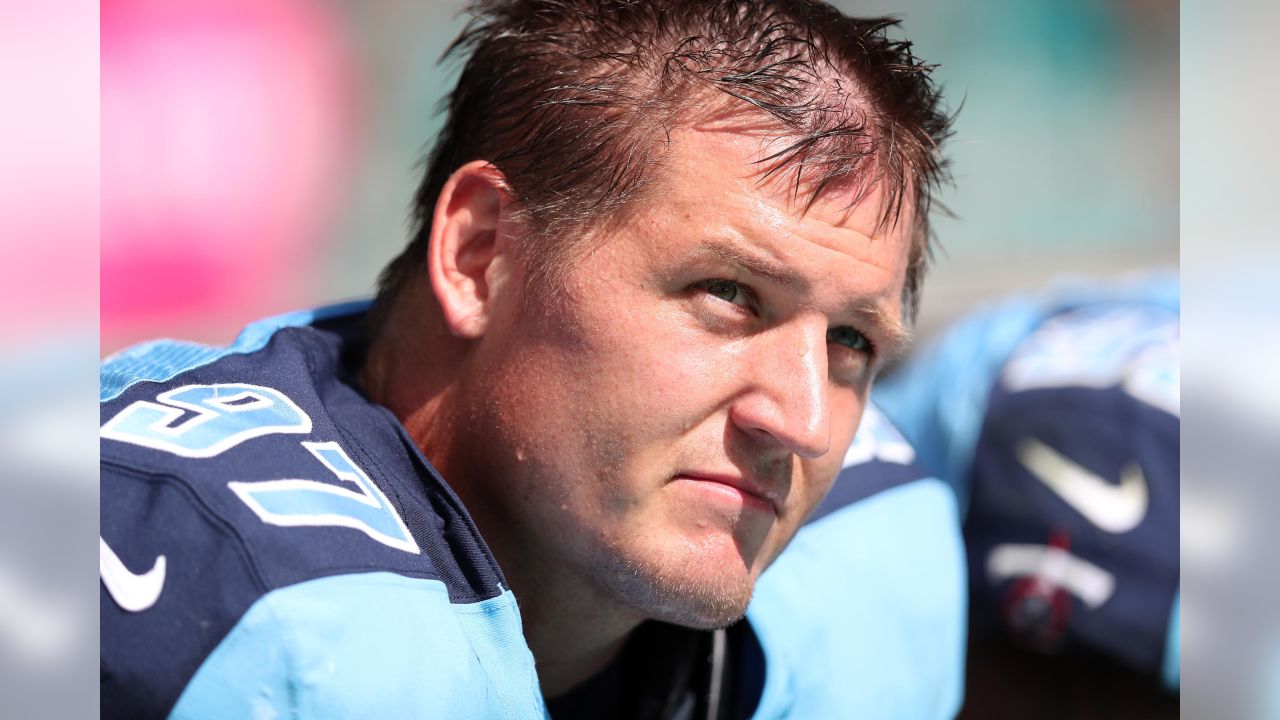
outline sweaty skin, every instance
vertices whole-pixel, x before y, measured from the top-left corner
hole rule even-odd
[[[432,284],[409,296],[419,309],[394,313],[390,332],[374,346],[365,382],[374,398],[391,407],[464,501],[515,591],[546,695],[567,690],[607,663],[636,624],[651,618],[702,628],[722,626],[743,615],[756,580],[828,491],[857,427],[875,370],[904,340],[900,302],[908,259],[910,222],[881,226],[877,194],[849,210],[847,193],[829,193],[807,210],[787,183],[760,182],[758,159],[768,154],[767,139],[755,134],[687,129],[673,132],[663,174],[637,209],[583,246],[554,292],[530,292],[521,246],[523,236],[485,163],[468,164],[445,189],[433,225]],[[441,309],[424,311],[433,291]]]

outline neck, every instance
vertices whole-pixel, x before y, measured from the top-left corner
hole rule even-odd
[[[554,549],[540,554],[535,532],[521,531],[527,526],[500,497],[511,493],[514,475],[494,461],[492,445],[484,442],[472,453],[473,440],[493,434],[476,427],[473,404],[478,400],[463,391],[469,347],[445,330],[436,313],[407,314],[393,311],[371,347],[360,379],[370,399],[390,409],[404,425],[417,446],[443,476],[466,506],[518,599],[526,641],[533,653],[544,696],[554,697],[567,692],[597,673],[616,657],[632,630],[644,619],[637,613],[623,609],[603,596],[580,572],[575,572]]]
[[[498,518],[485,518],[477,523],[495,555],[519,603],[525,638],[534,656],[542,692],[548,698],[557,697],[586,681],[615,659],[631,633],[644,619],[639,613],[620,607],[580,574],[575,572],[564,562],[546,561],[530,550],[534,545],[509,532],[490,532],[502,528],[515,527],[512,523],[492,522]]]
[[[526,639],[535,658],[540,684],[545,697],[552,698],[566,693],[589,679],[616,658],[635,625],[616,617],[606,617],[603,611],[592,614],[580,612],[580,606],[574,605],[574,611],[566,612],[563,605],[558,608],[547,608],[545,604],[526,594],[521,600],[521,611]]]
[[[422,286],[413,286],[404,290],[405,296],[392,309],[383,326],[377,329],[361,371],[360,382],[371,400],[388,408],[401,421],[426,457],[436,464],[438,459],[452,454],[458,374],[467,352],[465,344],[446,329],[434,299],[424,295]],[[407,312],[405,307],[420,308],[419,312]]]

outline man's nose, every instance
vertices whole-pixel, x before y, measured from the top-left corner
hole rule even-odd
[[[815,322],[793,327],[779,327],[755,338],[756,346],[748,355],[750,385],[733,403],[730,412],[731,422],[750,435],[769,438],[804,460],[823,456],[830,449],[830,414],[828,365],[825,322]]]

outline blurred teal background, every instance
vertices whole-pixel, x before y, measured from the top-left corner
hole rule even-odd
[[[1037,287],[1063,273],[1111,275],[1154,264],[1176,264],[1178,255],[1178,5],[1150,0],[876,0],[835,3],[850,15],[900,15],[919,56],[934,64],[950,108],[962,107],[950,149],[956,183],[941,199],[958,217],[936,221],[941,250],[926,290],[919,333],[924,336],[984,298]],[[256,253],[283,246],[257,265],[273,264],[277,283],[256,278],[219,294],[217,288],[141,296],[136,278],[178,273],[176,259],[163,268],[135,267],[158,252],[131,248],[129,227],[112,234],[108,175],[116,166],[128,166],[132,184],[146,188],[149,169],[183,146],[207,143],[212,149],[179,155],[207,159],[250,138],[273,185],[297,186],[270,152],[298,139],[290,122],[210,123],[214,135],[239,126],[241,137],[203,137],[189,131],[159,148],[136,142],[136,157],[106,153],[117,128],[109,111],[116,99],[107,80],[131,69],[110,63],[111,38],[104,32],[104,107],[103,352],[158,334],[221,342],[257,315],[372,293],[377,273],[406,240],[408,206],[424,156],[441,124],[437,103],[452,84],[455,67],[437,65],[438,56],[463,25],[455,3],[376,1],[262,0],[277,11],[232,18],[223,24],[277,22],[308,57],[332,50],[322,69],[312,65],[247,75],[246,82],[316,86],[310,96],[283,98],[277,115],[328,113],[343,120],[317,138],[306,156],[334,155],[303,176],[316,197],[303,214],[310,222],[250,218],[236,227],[236,238],[219,238],[202,231],[174,246],[210,245],[224,259],[246,245]],[[103,4],[104,28],[113,12],[137,22],[139,0]],[[189,67],[199,72],[211,52],[240,53],[245,42],[211,43]],[[136,225],[173,202],[163,197],[125,220]],[[154,81],[142,77],[127,96],[132,104]],[[183,20],[150,20],[171,35]],[[286,222],[300,240],[279,231],[255,233]],[[227,171],[227,183],[243,182],[243,168]],[[182,73],[182,57],[171,56],[169,73]],[[189,95],[207,74],[193,74]],[[227,102],[209,102],[216,112],[227,112]],[[256,29],[266,39],[279,29]],[[220,213],[220,207],[182,211]],[[212,183],[220,169],[205,168]],[[113,300],[132,293],[132,303]]]

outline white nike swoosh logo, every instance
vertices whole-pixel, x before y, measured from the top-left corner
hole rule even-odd
[[[1032,437],[1020,443],[1017,449],[1017,455],[1022,464],[1038,479],[1099,528],[1112,533],[1124,533],[1136,527],[1145,516],[1149,499],[1147,483],[1140,467],[1135,463],[1128,464],[1122,472],[1119,485],[1112,484],[1062,455],[1052,448]]]
[[[1078,597],[1091,609],[1096,609],[1111,597],[1115,589],[1115,576],[1105,570],[1058,547],[1026,544],[1004,544],[995,547],[987,557],[987,571],[990,581],[997,582],[1016,577],[1033,576],[1042,577],[1067,590]]]
[[[139,612],[147,609],[154,605],[162,592],[166,573],[166,559],[164,555],[158,556],[151,569],[141,574],[135,574],[128,569],[104,540],[100,536],[100,574],[102,582],[108,592],[120,607],[129,612]]]

